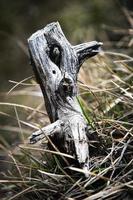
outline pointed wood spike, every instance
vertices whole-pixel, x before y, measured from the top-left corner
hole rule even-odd
[[[91,42],[84,43],[77,45],[73,47],[76,51],[78,56],[79,62],[79,67],[80,69],[80,67],[86,59],[87,59],[96,55],[100,52],[100,48],[103,44],[103,43],[95,41],[91,41]],[[77,70],[79,71],[79,69]]]

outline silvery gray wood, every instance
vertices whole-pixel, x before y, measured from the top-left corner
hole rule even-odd
[[[99,52],[99,48],[101,45],[101,43],[95,41],[81,44],[74,46],[70,44],[64,35],[58,22],[49,24],[44,28],[38,31],[31,36],[28,40],[29,50],[31,59],[31,63],[37,80],[40,85],[44,98],[47,112],[52,124],[33,134],[30,138],[30,142],[34,143],[43,138],[44,138],[45,134],[52,135],[58,139],[58,147],[62,146],[65,152],[74,156],[83,167],[88,168],[89,160],[89,148],[87,134],[87,124],[77,100],[77,96],[78,92],[77,87],[77,77],[80,67],[85,60],[86,59],[95,55]]]
[[[32,134],[31,138],[30,136],[29,138],[31,145],[33,142],[33,144],[39,141],[40,140],[41,140],[47,136],[50,136],[54,134],[59,133],[62,131],[63,131],[63,127],[64,125],[63,121],[59,120],[58,120],[54,122],[53,123],[48,125],[45,127],[44,127],[33,133]]]

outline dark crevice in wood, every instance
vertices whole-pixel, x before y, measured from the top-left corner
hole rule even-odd
[[[55,45],[54,45],[50,47],[49,58],[50,56],[51,61],[55,64],[60,68],[61,56],[61,51],[59,46]]]

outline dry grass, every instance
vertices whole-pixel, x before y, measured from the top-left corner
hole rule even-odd
[[[21,83],[12,82],[14,85],[8,94],[8,102],[0,102],[1,107],[10,106],[14,109],[14,115],[11,115],[2,110],[0,114],[17,122],[15,126],[0,126],[1,130],[11,131],[11,135],[15,131],[19,133],[19,142],[21,145],[11,149],[6,140],[2,139],[1,148],[4,153],[8,155],[8,159],[1,161],[10,167],[3,173],[0,182],[0,191],[1,199],[6,199],[10,200],[17,199],[29,200],[42,199],[55,200],[53,199],[80,200],[117,199],[129,199],[133,194],[133,95],[132,90],[133,74],[131,57],[124,54],[120,54],[112,52],[102,52],[102,54],[90,60],[83,65],[79,77],[79,95],[78,99],[84,114],[90,126],[89,138],[90,148],[90,170],[88,171],[89,177],[85,179],[83,170],[69,165],[66,158],[70,156],[56,151],[51,151],[45,148],[48,140],[44,139],[43,144],[31,145],[27,144],[29,135],[33,132],[49,122],[42,103],[43,101],[41,93],[34,81],[30,78],[20,82]],[[22,97],[23,95],[26,98],[25,105],[12,102],[9,103],[10,98],[16,98],[16,96]],[[66,162],[65,167],[60,158],[61,156]],[[32,102],[34,98],[34,104]]]

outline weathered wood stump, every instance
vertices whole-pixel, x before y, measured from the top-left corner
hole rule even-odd
[[[47,135],[53,136],[51,138],[56,138],[57,144],[58,149],[62,149],[69,154],[74,155],[83,168],[89,168],[89,148],[88,141],[87,137],[88,125],[79,105],[77,99],[77,75],[82,64],[86,59],[95,55],[99,52],[99,48],[101,45],[101,43],[95,41],[81,44],[74,46],[70,44],[64,35],[58,22],[49,24],[44,28],[38,31],[31,36],[28,40],[29,50],[32,64],[35,75],[37,80],[40,85],[44,98],[47,111],[52,124],[32,134],[30,138],[30,143],[35,143],[43,138]]]

